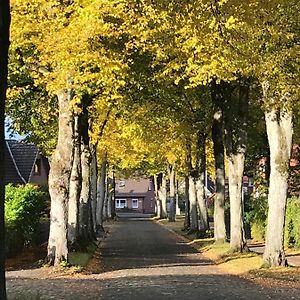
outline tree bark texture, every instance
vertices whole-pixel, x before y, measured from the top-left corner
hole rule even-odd
[[[189,197],[190,215],[190,229],[193,230],[198,230],[198,218],[197,201],[195,177],[190,174],[189,175]]]
[[[247,249],[244,229],[243,214],[242,188],[242,179],[244,167],[244,163],[245,157],[243,153],[239,153],[235,155],[231,154],[228,159],[229,171],[229,184],[230,206],[230,243],[230,247],[232,252],[242,252]]]
[[[189,208],[190,226],[189,226],[191,230],[198,230],[198,218],[197,203],[196,184],[195,179],[196,181],[196,172],[193,168],[192,162],[191,141],[189,140],[186,145],[187,154],[186,159],[186,164],[188,175],[188,190]]]
[[[205,192],[206,160],[205,146],[206,138],[204,134],[198,133],[197,142],[197,177],[195,181],[196,186],[197,204],[198,213],[199,221],[199,227],[201,231],[207,231],[209,228],[208,217],[208,213],[206,201]]]
[[[108,176],[107,183],[107,218],[110,219],[113,217],[112,210],[113,210],[112,206],[113,194],[113,180],[112,176]]]
[[[97,229],[103,232],[104,231],[103,224],[103,213],[104,203],[106,188],[106,184],[107,164],[107,155],[106,152],[103,156],[101,164],[101,169],[99,179],[97,194],[97,211],[96,215],[97,219]]]
[[[91,172],[90,176],[91,186],[91,204],[92,220],[93,232],[96,233],[97,231],[96,211],[97,203],[97,176],[98,172],[97,163],[97,158],[96,145],[92,145],[90,146],[91,150],[91,157],[92,155],[91,164]]]
[[[103,221],[108,219],[108,213],[107,215],[108,209],[108,200],[109,196],[108,183],[108,175],[105,182],[105,194],[103,206]]]
[[[161,205],[161,214],[162,218],[166,218],[167,216],[167,184],[166,177],[164,173],[162,173],[161,175],[160,173],[161,179],[161,184],[159,190],[159,197]]]
[[[176,191],[175,182],[175,165],[170,165],[168,169],[169,183],[170,186],[169,195],[170,204],[169,209],[169,213],[168,218],[169,222],[173,222],[175,221],[176,211],[176,206],[175,189]]]
[[[116,216],[116,191],[115,186],[116,188],[116,182],[114,168],[112,171],[112,177],[111,192],[112,196],[111,203],[111,217],[114,219]]]
[[[88,121],[89,115],[87,107],[88,107],[88,98],[82,98],[82,112],[80,116],[79,122],[81,135],[81,159],[82,181],[82,185],[80,197],[79,210],[79,232],[80,242],[84,245],[88,244],[94,237],[94,233],[92,223],[91,195],[91,164],[92,158],[90,149],[89,130],[89,123]]]
[[[249,90],[249,86],[245,78],[240,78],[236,86],[233,84],[222,83],[222,90],[223,96],[226,104],[225,117],[225,127],[226,149],[228,158],[229,170],[229,186],[230,208],[230,250],[233,252],[243,252],[248,250],[245,237],[243,216],[244,206],[242,196],[242,184],[245,158],[247,137],[247,133]]]
[[[162,205],[161,200],[159,196],[160,191],[159,193],[160,186],[158,180],[159,180],[157,175],[154,175],[154,185],[155,195],[156,211],[156,215],[160,220],[162,217]]]
[[[223,96],[221,92],[220,87],[214,80],[211,86],[211,95],[214,106],[215,112],[213,117],[212,134],[213,146],[215,162],[215,172],[216,176],[215,183],[214,210],[214,238],[216,243],[224,243],[226,240],[225,211],[224,204],[225,206],[225,171],[224,152],[225,154],[223,137],[224,135],[224,125],[223,127],[224,119],[224,105]]]
[[[91,213],[91,187],[90,174],[91,156],[90,149],[88,144],[82,144],[81,158],[82,180],[82,185],[80,197],[79,212],[79,236],[82,243],[88,243],[92,240],[93,232],[92,234],[91,221],[92,216]]]
[[[59,110],[59,128],[57,145],[54,153],[51,158],[49,180],[49,191],[51,199],[50,224],[50,229],[48,245],[48,255],[47,259],[50,264],[58,265],[63,260],[67,260],[68,256],[67,237],[68,213],[67,209],[69,196],[69,186],[73,162],[73,145],[74,141],[73,136],[73,115],[70,106],[70,101],[72,97],[72,93],[70,89],[65,89],[58,94]]]
[[[286,209],[288,180],[290,155],[291,151],[293,130],[292,113],[287,111],[276,111],[275,109],[271,109],[265,113],[265,116],[268,138],[270,149],[270,162],[271,168],[269,188],[268,199],[268,213],[266,239],[264,255],[263,254],[264,265],[269,267],[284,266],[287,264],[284,250],[284,236],[285,214]]]
[[[190,208],[189,191],[189,175],[185,176],[185,214],[184,227],[185,229],[190,228]]]
[[[216,243],[225,243],[226,239],[225,214],[225,207],[224,209],[225,201],[225,174],[224,151],[222,117],[222,110],[218,109],[214,115],[214,119],[212,129],[212,134],[213,146],[215,162],[215,172],[216,176],[215,183],[216,189],[215,187],[214,206],[214,239]]]
[[[80,142],[81,138],[79,130],[78,115],[74,115],[74,153],[73,162],[70,181],[69,191],[68,210],[68,240],[71,244],[75,243],[78,237],[78,210],[80,197],[82,180],[81,171],[81,144]]]
[[[177,179],[176,181],[176,187],[175,196],[176,200],[175,205],[176,216],[180,216],[181,212],[180,213],[179,200],[179,194],[178,187],[179,183]]]
[[[4,160],[5,138],[4,130],[5,110],[6,94],[7,86],[8,64],[9,35],[10,21],[10,6],[9,1],[3,0],[0,4],[0,165],[4,166]],[[0,299],[6,300],[6,294],[5,271],[5,237],[4,214],[5,188],[4,179],[5,171],[3,167],[1,167],[0,170]]]

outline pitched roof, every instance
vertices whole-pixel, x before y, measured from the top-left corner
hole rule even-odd
[[[32,172],[38,153],[37,147],[33,144],[29,144],[22,142],[14,140],[6,140],[5,159],[5,183],[21,184],[29,182]]]
[[[150,179],[146,178],[127,178],[129,179],[120,180],[116,180],[116,195],[120,196],[121,195],[125,197],[126,196],[130,196],[135,195],[145,196],[149,190],[149,187],[151,190],[151,183]]]

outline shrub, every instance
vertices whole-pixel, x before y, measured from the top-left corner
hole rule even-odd
[[[26,185],[18,186],[7,185],[5,191],[5,212],[6,234],[6,246],[8,255],[13,255],[20,251],[24,246],[32,244],[38,223],[43,210],[45,207],[48,195],[38,187],[27,183]]]
[[[252,238],[256,240],[262,240],[265,238],[268,208],[267,201],[266,197],[260,197],[262,198],[251,199],[249,203],[249,210],[246,214],[246,222],[250,225]],[[300,197],[293,197],[288,199],[287,204],[285,224],[285,247],[300,249]]]
[[[251,230],[251,235],[253,239],[258,240],[263,240],[265,237],[266,229],[267,217],[268,209],[267,198],[265,197],[261,197],[257,198],[250,198],[249,203],[248,211],[245,215],[246,221],[250,226]]]
[[[288,200],[286,213],[285,228],[285,245],[290,248],[300,248],[300,198],[298,197],[293,197],[289,199]]]

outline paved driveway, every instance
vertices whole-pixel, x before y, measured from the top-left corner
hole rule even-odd
[[[147,219],[136,219],[132,220],[124,218],[109,227],[110,233],[102,245],[101,260],[103,269],[103,273],[76,278],[50,279],[45,280],[28,278],[17,278],[11,277],[8,281],[8,290],[15,294],[26,290],[33,295],[38,294],[45,297],[44,299],[101,299],[105,300],[120,299],[124,300],[169,299],[175,300],[222,299],[300,299],[300,291],[292,288],[276,287],[263,287],[241,278],[224,274],[214,265],[189,245],[185,244],[183,240],[160,225]]]

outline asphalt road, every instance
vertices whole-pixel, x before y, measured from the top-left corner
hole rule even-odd
[[[109,234],[102,244],[100,258],[104,273],[75,278],[42,279],[32,278],[15,278],[11,277],[8,281],[8,290],[15,295],[25,290],[34,295],[40,294],[40,298],[33,297],[28,299],[73,299],[125,300],[170,299],[174,300],[225,299],[231,300],[236,299],[300,299],[300,291],[291,287],[290,288],[277,286],[269,287],[257,285],[245,279],[225,274],[193,248],[187,244],[179,237],[153,221],[142,219],[131,219],[123,218],[109,227]]]
[[[260,286],[239,277],[224,274],[211,262],[206,259],[192,247],[188,245],[179,237],[155,222],[139,219],[132,220],[128,219],[123,219],[111,228],[111,233],[103,245],[102,256],[103,267],[105,271],[103,278],[111,279],[109,286],[102,291],[103,299],[171,299],[175,300],[189,299],[193,300],[201,299],[300,299],[300,291],[277,287],[269,288],[264,286]]]

